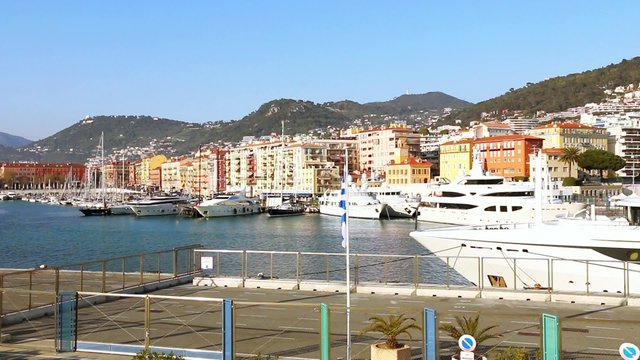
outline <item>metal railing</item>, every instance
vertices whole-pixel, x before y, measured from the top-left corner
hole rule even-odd
[[[433,287],[462,287],[479,291],[490,290],[530,291],[554,293],[570,292],[591,295],[596,293],[611,296],[627,297],[640,294],[640,270],[634,262],[612,261],[592,261],[554,258],[508,257],[462,257],[427,255],[403,255],[351,254],[351,277],[354,285],[375,283],[411,286],[416,288]],[[273,280],[290,280],[299,283],[307,281],[344,282],[346,278],[345,257],[344,253],[196,249],[194,257],[197,265],[203,257],[213,258],[213,268],[202,271],[206,275],[222,278],[231,278]],[[603,269],[607,269],[606,289],[593,285],[603,283],[601,274]]]
[[[199,243],[166,250],[123,256],[100,260],[67,264],[56,266],[30,269],[0,273],[0,288],[27,290],[25,297],[13,299],[7,295],[0,299],[0,314],[33,309],[38,307],[52,304],[51,299],[38,297],[37,292],[52,292],[57,294],[62,291],[92,291],[105,293],[153,283],[195,273],[200,270],[196,267],[193,256],[195,249],[203,248]]]

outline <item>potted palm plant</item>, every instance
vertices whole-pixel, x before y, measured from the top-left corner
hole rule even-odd
[[[415,323],[415,319],[407,317],[405,314],[389,315],[387,318],[376,316],[369,318],[370,324],[360,332],[363,334],[374,332],[382,333],[386,338],[384,343],[379,343],[371,345],[371,360],[411,360],[411,351],[410,346],[398,343],[397,337],[402,334],[407,334],[411,340],[412,338],[411,334],[408,330],[413,329],[421,330],[421,327]]]
[[[479,321],[480,317],[478,314],[477,316],[468,318],[464,316],[460,317],[456,316],[455,319],[456,324],[441,324],[439,328],[453,338],[458,339],[463,335],[470,335],[474,337],[476,341],[476,345],[480,345],[484,341],[502,336],[498,333],[492,333],[491,330],[495,329],[499,325],[493,325],[488,327],[482,328],[479,327]],[[457,360],[457,356],[453,355],[452,360]],[[483,355],[482,359],[487,359]]]

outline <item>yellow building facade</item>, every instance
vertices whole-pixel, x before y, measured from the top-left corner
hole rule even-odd
[[[424,161],[414,158],[410,158],[398,163],[389,164],[386,168],[386,177],[385,182],[392,187],[396,188],[401,188],[405,185],[427,183],[431,180],[431,169],[432,163],[428,161]]]
[[[543,148],[554,148],[558,149],[575,147],[581,149],[582,151],[592,149],[608,150],[608,135],[606,129],[602,128],[596,128],[591,126],[570,122],[558,123],[560,122],[554,122],[529,130],[529,135],[544,139]]]
[[[447,142],[440,145],[440,153],[439,157],[440,165],[440,177],[453,180],[460,175],[468,173],[471,167],[472,159],[473,140],[469,139],[462,139],[464,140]]]

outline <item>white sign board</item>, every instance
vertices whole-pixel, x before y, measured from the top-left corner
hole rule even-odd
[[[475,359],[474,354],[473,352],[461,352],[460,355],[459,359],[462,360],[473,360]]]
[[[213,257],[201,257],[201,269],[204,270],[212,270],[213,268]]]

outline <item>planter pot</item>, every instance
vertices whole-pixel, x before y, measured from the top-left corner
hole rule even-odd
[[[371,360],[411,360],[411,349],[408,345],[404,345],[402,348],[396,349],[390,349],[379,347],[385,343],[371,345]]]

